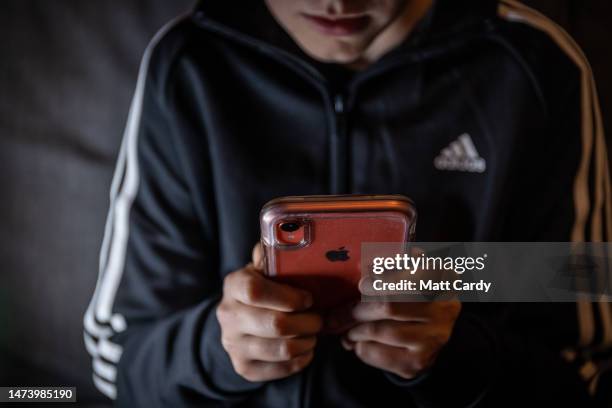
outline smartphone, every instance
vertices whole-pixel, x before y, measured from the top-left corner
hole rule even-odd
[[[265,273],[276,280],[311,292],[314,299],[313,307],[318,310],[328,310],[360,298],[358,286],[361,275],[360,264],[362,243],[385,242],[401,243],[410,241],[414,238],[417,214],[414,204],[409,198],[399,195],[322,195],[318,196],[293,196],[274,199],[263,206],[260,214],[261,238],[265,256]]]

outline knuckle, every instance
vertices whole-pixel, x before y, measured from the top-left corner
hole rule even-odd
[[[294,347],[292,342],[288,340],[285,340],[280,342],[279,349],[279,354],[280,358],[287,360],[292,359],[295,355],[295,347]]]
[[[392,318],[394,318],[398,316],[398,308],[396,303],[394,302],[385,302],[383,305],[383,312],[385,316]]]
[[[367,362],[378,364],[380,364],[385,360],[379,349],[373,347],[365,342],[361,346],[359,351],[357,354],[361,359]]]
[[[407,346],[408,350],[412,353],[419,353],[423,352],[426,348],[426,342],[417,340],[418,341],[415,341],[407,342]]]
[[[369,348],[368,349],[368,355],[372,360],[381,362],[385,362],[389,360],[388,357],[382,347],[371,347]]]
[[[216,310],[216,315],[217,319],[221,325],[225,322],[228,317],[229,312],[228,307],[228,306],[225,302],[221,302],[218,306]]]
[[[249,375],[249,369],[248,364],[244,361],[232,358],[231,360],[233,367],[236,372],[236,373],[245,378]]]
[[[357,342],[355,346],[355,352],[357,356],[364,360],[370,360],[371,355],[371,351],[370,349],[365,342]]]
[[[285,314],[280,312],[272,313],[270,320],[270,328],[273,334],[277,336],[282,336],[288,334],[287,332],[288,326],[287,322],[287,318]]]
[[[297,357],[305,351],[296,340],[291,339],[287,339],[282,341],[280,347],[280,354],[283,359],[289,360]]]
[[[242,360],[234,364],[234,369],[238,375],[250,382],[256,382],[261,380],[261,376],[259,372],[247,361],[242,361]]]
[[[223,290],[224,294],[232,293],[231,292],[232,290],[235,286],[236,281],[238,277],[241,272],[240,271],[237,271],[230,273],[224,278],[223,283]]]
[[[381,328],[382,333],[381,334],[382,337],[391,341],[395,344],[395,343],[404,345],[410,342],[410,337],[405,331],[400,328],[386,327]]]
[[[261,380],[261,378],[259,374],[249,366],[250,367],[247,367],[242,375],[247,381],[254,382]]]
[[[254,277],[249,275],[249,276],[245,277],[243,285],[244,297],[245,300],[250,303],[254,303],[258,301],[261,297],[262,293],[262,286],[260,281]]]
[[[233,342],[227,336],[223,335],[221,337],[221,344],[226,351],[227,351],[229,355],[233,347]]]
[[[364,334],[367,336],[371,338],[378,338],[383,330],[380,323],[378,322],[372,322],[372,323],[365,325],[364,329],[366,333]]]

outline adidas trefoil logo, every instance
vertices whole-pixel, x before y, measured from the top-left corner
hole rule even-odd
[[[486,170],[486,163],[484,159],[480,157],[472,140],[469,134],[465,133],[460,136],[448,146],[442,150],[438,156],[434,160],[434,165],[436,169],[441,170],[457,171],[481,173]]]

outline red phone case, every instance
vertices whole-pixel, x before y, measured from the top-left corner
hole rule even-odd
[[[266,273],[276,280],[310,291],[313,295],[315,309],[326,310],[359,298],[358,284],[360,279],[361,244],[375,242],[406,242],[413,238],[416,222],[416,210],[411,200],[406,197],[397,195],[344,195],[340,196],[301,196],[280,198],[268,202],[262,209],[260,218],[262,243],[265,255]]]

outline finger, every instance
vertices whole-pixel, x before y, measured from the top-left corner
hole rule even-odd
[[[412,357],[409,351],[405,349],[382,344],[374,342],[359,342],[355,344],[355,353],[364,363],[377,368],[388,371],[407,379],[414,378],[424,367],[417,359]]]
[[[389,320],[383,320],[381,321],[369,322],[358,325],[347,332],[345,336],[349,341],[356,342],[373,341],[392,346],[400,347],[404,347],[416,352],[421,350],[426,336],[431,339],[435,337],[431,327],[424,327],[424,324],[400,322]]]
[[[354,348],[355,343],[349,340],[344,336],[341,339],[341,344],[344,349],[348,351],[353,350]]]
[[[257,243],[254,247],[252,253],[252,261],[253,267],[259,271],[262,271],[264,267],[264,255],[263,248],[261,244],[262,243]]]
[[[247,334],[267,338],[295,337],[313,335],[319,333],[322,327],[322,320],[320,316],[314,313],[287,313],[247,306],[237,303],[229,311],[221,310],[221,319],[227,319],[227,321],[231,321],[236,333]],[[227,317],[224,313],[231,314]],[[228,323],[227,327],[231,327]]]
[[[263,276],[252,268],[248,268],[232,273],[226,277],[224,290],[232,298],[246,305],[280,311],[289,312],[308,309],[313,304],[312,295],[305,291],[283,284],[275,282]]]
[[[353,318],[359,322],[365,322],[389,319],[393,320],[415,322],[427,322],[430,318],[431,303],[423,302],[361,302],[356,305],[352,311]]]
[[[300,371],[306,367],[312,360],[314,356],[314,352],[312,351],[285,362],[275,363],[260,361],[251,361],[238,373],[248,380],[253,381],[269,381],[287,377]]]
[[[235,348],[237,353],[247,359],[268,362],[280,362],[289,361],[314,349],[318,338],[314,336],[284,339],[270,339],[247,335],[242,338],[235,346],[230,346],[230,348]]]
[[[374,289],[373,285],[374,281],[380,279],[378,276],[362,276],[358,283],[358,289],[362,296],[376,296],[380,297],[384,296]]]

